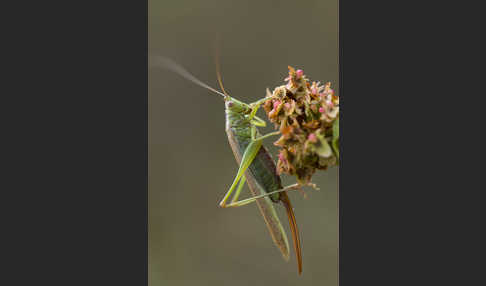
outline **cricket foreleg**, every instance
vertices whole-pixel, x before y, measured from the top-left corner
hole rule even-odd
[[[248,117],[252,124],[256,126],[264,127],[266,126],[266,122],[258,117],[257,118],[256,114],[261,105],[262,104],[266,101],[273,97],[274,97],[267,88],[267,97],[266,97],[255,102],[249,104],[252,109],[251,113],[250,113],[249,117]]]
[[[272,94],[268,88],[266,90],[266,97],[263,98],[255,102],[249,104],[252,108],[255,107],[258,109],[258,107],[266,101],[268,100],[276,97],[276,95],[272,95]]]
[[[262,99],[257,101],[253,103],[249,104],[252,109],[252,110],[249,116],[249,120],[254,120],[252,119],[257,118],[256,115],[256,114],[262,103],[263,104],[267,99],[268,101],[268,98],[264,98]],[[264,121],[259,118],[258,117],[258,121],[265,125],[262,126],[266,126],[266,125],[265,121]]]
[[[227,206],[226,203],[229,198],[242,177],[243,177],[245,172],[253,161],[257,154],[262,144],[262,140],[253,140],[248,146],[243,154],[239,169],[237,174],[230,188],[220,203],[220,206],[223,207]],[[241,190],[239,186],[240,192]]]
[[[280,134],[280,131],[274,131],[276,132],[272,132],[261,136],[256,139],[261,140],[262,140],[267,138],[271,136],[278,135]]]
[[[279,131],[277,131],[265,134],[266,135],[260,135],[257,139],[257,130],[255,126],[251,126],[251,137],[253,141],[262,141],[262,140],[272,136],[281,134],[281,132]]]
[[[262,119],[258,117],[255,115],[250,121],[252,125],[260,127],[264,127],[266,126],[266,122]]]

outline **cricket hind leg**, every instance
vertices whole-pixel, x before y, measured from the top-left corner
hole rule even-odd
[[[227,201],[231,195],[242,178],[244,178],[244,174],[253,161],[257,155],[262,145],[262,140],[270,136],[278,134],[275,132],[256,138],[257,134],[256,126],[251,126],[251,141],[243,154],[238,172],[230,188],[227,192],[222,200],[219,205],[222,207],[228,207]],[[244,185],[240,183],[237,189],[236,194],[232,200],[230,204],[235,204],[240,192]]]
[[[243,154],[238,172],[231,186],[220,203],[220,207],[232,207],[245,205],[255,201],[256,199],[264,197],[270,194],[276,193],[289,190],[297,189],[301,187],[301,185],[297,184],[276,191],[240,201],[236,201],[245,183],[239,185],[237,189],[236,194],[229,205],[227,202],[229,198],[242,178],[243,178],[245,172],[251,164],[257,155],[262,145],[262,142],[265,138],[279,134],[279,131],[269,133],[260,137],[256,138],[257,134],[256,127],[252,125],[251,130],[251,141]]]
[[[260,195],[245,199],[239,201],[235,201],[237,200],[236,194],[231,203],[225,205],[225,207],[237,207],[246,205],[254,202],[258,199],[266,197],[276,193],[284,192],[288,191],[297,190],[301,188],[302,186],[298,184],[292,184],[294,185],[287,186],[281,189],[275,191]]]
[[[258,199],[269,196],[273,194],[290,191],[297,190],[298,190],[302,192],[301,188],[305,185],[297,184],[292,184],[281,189],[256,196],[238,201],[236,201],[237,197],[233,199],[231,203],[230,204],[226,204],[225,207],[237,207],[246,205],[256,201]],[[319,189],[316,185],[312,183],[309,183],[305,186],[309,186],[315,189],[315,190],[319,190]]]
[[[227,201],[244,175],[245,172],[248,168],[255,158],[262,145],[262,140],[252,140],[246,149],[244,154],[243,154],[239,169],[237,174],[231,186],[220,203],[220,207],[228,207]],[[244,184],[240,184],[238,188],[237,192],[238,196]]]
[[[231,203],[232,203],[236,202],[246,182],[246,177],[244,174],[240,180],[238,187],[236,190],[235,194],[233,196]]]

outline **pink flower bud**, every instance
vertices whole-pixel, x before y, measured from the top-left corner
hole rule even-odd
[[[278,108],[278,106],[282,103],[278,100],[277,100],[273,102],[273,107],[274,109]]]
[[[317,138],[315,134],[313,133],[312,133],[308,135],[308,139],[309,141],[314,143],[317,142]]]
[[[325,111],[326,110],[322,107],[320,107],[319,110],[320,113],[324,113]]]
[[[315,86],[311,88],[311,93],[313,94],[317,94],[318,92],[316,87]]]
[[[296,74],[297,78],[301,78],[303,75],[303,70],[299,69],[296,71]]]

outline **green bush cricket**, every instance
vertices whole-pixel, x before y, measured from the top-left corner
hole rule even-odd
[[[274,242],[281,252],[285,260],[289,260],[289,249],[287,236],[277,215],[274,204],[281,202],[286,210],[292,235],[294,250],[296,254],[299,275],[302,271],[302,258],[299,233],[292,205],[285,191],[298,190],[302,185],[295,184],[286,187],[282,187],[281,179],[276,170],[276,166],[268,151],[262,144],[262,140],[271,136],[280,134],[279,130],[262,136],[256,128],[266,126],[265,121],[256,116],[259,107],[268,97],[249,104],[244,103],[229,96],[224,89],[219,70],[217,70],[218,81],[223,93],[200,81],[181,66],[169,59],[162,57],[156,57],[157,64],[176,73],[198,85],[210,90],[222,96],[225,102],[226,124],[226,133],[235,158],[239,165],[239,169],[231,186],[219,204],[222,207],[237,207],[256,202]],[[240,193],[246,183],[254,197],[238,201]],[[233,197],[229,203],[228,200],[233,193]]]

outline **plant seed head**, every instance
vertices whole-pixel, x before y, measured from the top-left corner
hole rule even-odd
[[[329,82],[323,85],[319,82],[310,82],[305,76],[301,69],[296,70],[289,66],[288,76],[285,80],[285,84],[274,89],[272,94],[263,106],[268,118],[280,131],[282,135],[273,145],[280,147],[277,165],[277,172],[296,176],[299,183],[308,184],[316,170],[324,170],[339,163],[339,125],[338,121],[339,115],[339,99],[331,88]]]

